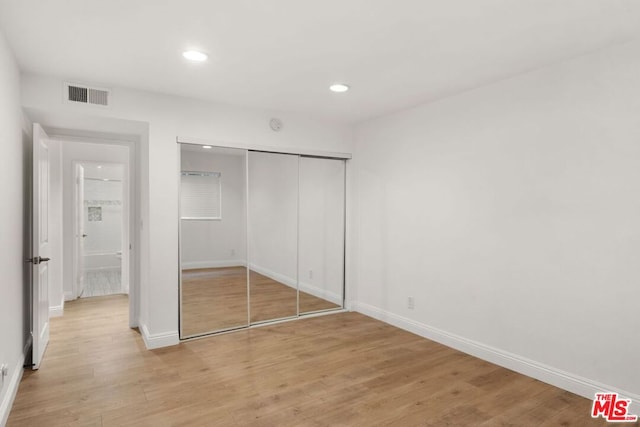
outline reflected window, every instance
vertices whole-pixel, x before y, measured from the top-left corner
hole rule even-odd
[[[221,173],[217,172],[181,171],[181,201],[180,205],[181,211],[181,219],[188,220],[222,220],[221,207]]]

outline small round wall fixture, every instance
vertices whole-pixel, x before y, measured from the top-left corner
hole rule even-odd
[[[349,85],[342,83],[334,83],[328,88],[333,92],[338,93],[342,93],[346,92],[350,89]]]
[[[283,124],[281,120],[277,118],[272,118],[269,123],[270,126],[272,130],[277,132],[281,130],[283,126]]]

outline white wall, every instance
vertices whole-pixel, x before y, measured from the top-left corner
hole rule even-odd
[[[178,294],[177,290],[178,264],[177,249],[178,241],[178,183],[175,173],[179,168],[176,136],[187,136],[225,143],[253,144],[277,148],[290,147],[339,152],[351,152],[352,129],[345,125],[312,119],[304,115],[243,108],[120,88],[112,88],[113,105],[109,108],[93,108],[62,103],[62,80],[53,78],[24,74],[22,86],[23,107],[59,115],[76,114],[145,122],[149,124],[148,145],[141,144],[141,198],[148,197],[148,205],[142,203],[141,273],[140,328],[148,346],[153,347],[178,343]],[[269,118],[278,117],[285,123],[282,132],[273,132],[269,127]]]
[[[640,349],[640,326],[638,306],[640,296],[640,43],[636,42],[594,53],[441,101],[364,123],[356,128],[355,168],[357,247],[357,309],[502,363],[588,395],[600,383],[640,398],[640,371],[637,366]],[[407,309],[407,297],[415,297],[415,310]]]
[[[62,171],[63,218],[62,227],[64,231],[63,248],[64,271],[63,278],[63,292],[65,300],[71,300],[76,298],[74,271],[74,250],[75,234],[74,229],[75,207],[74,203],[75,183],[75,175],[74,162],[88,162],[117,163],[125,165],[126,171],[129,164],[129,148],[125,146],[69,141],[59,141],[62,151],[62,161],[61,165]],[[128,190],[124,196],[128,198]]]
[[[221,172],[222,210],[222,220],[181,220],[181,260],[183,269],[246,265],[246,196],[245,192],[246,186],[246,161],[244,155],[231,155],[183,150],[181,156],[181,169],[185,171]]]
[[[21,110],[20,89],[20,73],[8,45],[0,31],[0,113],[0,141],[3,163],[0,169],[0,198],[3,206],[0,210],[0,270],[2,274],[2,295],[0,299],[0,364],[4,363],[8,364],[8,374],[4,379],[0,379],[0,426],[5,423],[23,371],[24,350],[30,331],[28,308],[30,296],[29,284],[30,264],[25,263],[24,259],[30,256],[30,234],[28,218],[30,214],[30,176],[31,172],[30,125],[25,119]]]

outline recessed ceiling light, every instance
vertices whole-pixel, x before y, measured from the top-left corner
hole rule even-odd
[[[189,60],[198,62],[202,62],[207,60],[208,56],[204,53],[198,51],[192,50],[187,51],[183,52],[183,57]]]
[[[110,181],[107,179],[103,179],[103,181]]]
[[[334,92],[339,93],[347,92],[350,88],[348,85],[341,83],[335,83],[337,84],[332,84],[329,88],[330,90]]]
[[[211,149],[212,147],[213,146],[205,145],[201,147],[204,149]]]
[[[98,165],[97,168],[100,169],[103,167],[100,165]]]

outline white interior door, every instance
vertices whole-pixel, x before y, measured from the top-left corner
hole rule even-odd
[[[33,131],[33,217],[32,221],[33,233],[33,257],[31,261],[33,265],[33,278],[32,333],[32,357],[33,369],[39,369],[49,338],[49,274],[48,262],[50,258],[49,225],[49,148],[47,135],[39,124],[34,124]]]
[[[76,164],[76,193],[75,200],[76,232],[75,267],[76,289],[76,297],[81,297],[84,291],[85,281],[84,254],[84,240],[87,236],[85,228],[84,201],[84,193],[85,171],[84,166],[80,164]]]

